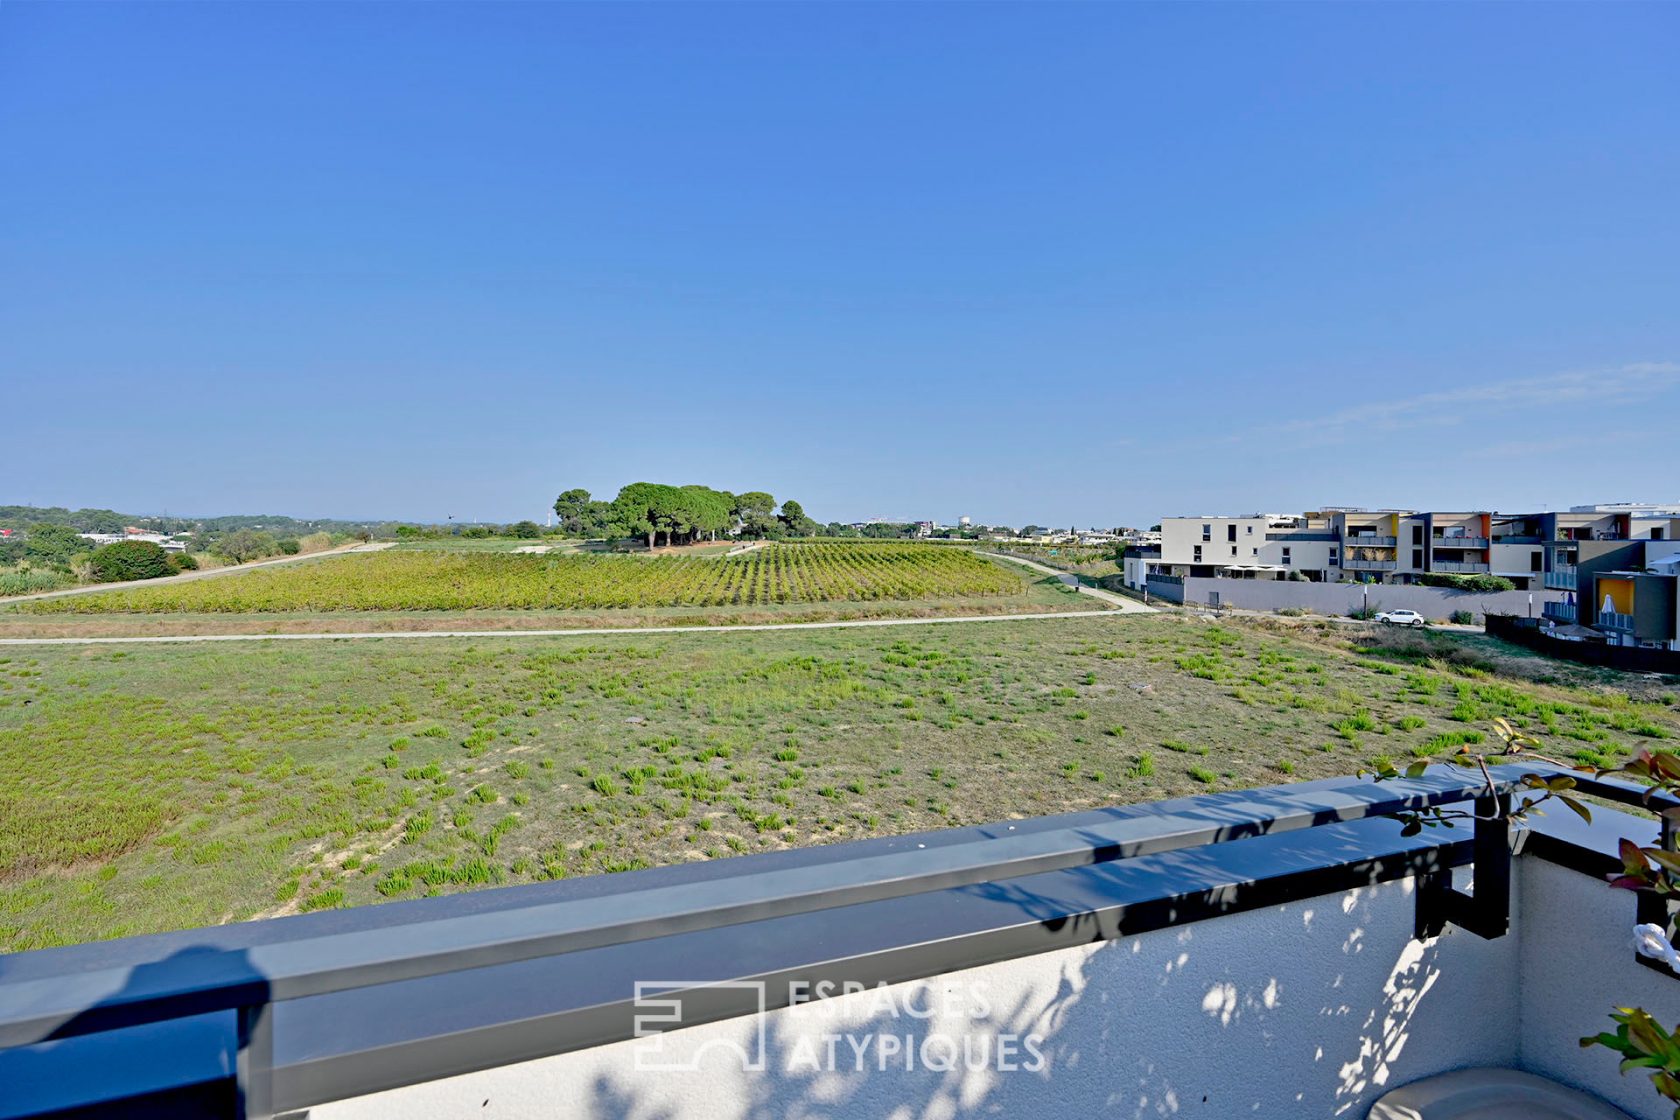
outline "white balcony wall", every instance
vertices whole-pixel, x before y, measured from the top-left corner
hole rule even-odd
[[[1520,1004],[1518,936],[1487,942],[1455,928],[1427,944],[1413,941],[1412,882],[1403,881],[953,973],[890,988],[892,1006],[928,1006],[929,989],[963,1000],[982,990],[992,1014],[979,1020],[958,1012],[926,1022],[887,1013],[885,996],[870,992],[769,1012],[767,1072],[742,1073],[738,1058],[708,1043],[752,1044],[754,1020],[742,1019],[685,1029],[664,1038],[677,1055],[701,1055],[696,1072],[638,1073],[635,1040],[310,1109],[312,1120],[551,1116],[681,1120],[793,1117],[929,1117],[1093,1115],[1141,1120],[1164,1116],[1362,1117],[1385,1089],[1434,1073],[1474,1065],[1514,1065],[1518,1060]],[[999,1034],[1043,1034],[1044,1070],[905,1072],[901,1057],[882,1071],[872,1042],[857,1071],[850,1041],[837,1043],[838,1069],[812,1070],[801,1054],[826,1055],[824,1036],[910,1035],[916,1046],[930,1034],[993,1047]],[[1599,1080],[1614,1079],[1615,1060],[1606,1053],[1598,1061]],[[1607,991],[1582,1010],[1589,1018],[1610,996]]]
[[[1667,978],[1635,962],[1631,949],[1631,934],[1635,921],[1635,896],[1596,879],[1542,860],[1520,859],[1517,883],[1524,923],[1520,945],[1521,1000],[1519,1057],[1522,1067],[1595,1094],[1641,1120],[1670,1120],[1673,1106],[1663,1107],[1644,1074],[1616,1075],[1617,1055],[1603,1048],[1581,1049],[1578,1039],[1615,1028],[1608,1016],[1614,1006],[1641,1005],[1669,1028],[1680,1021],[1680,978]]]

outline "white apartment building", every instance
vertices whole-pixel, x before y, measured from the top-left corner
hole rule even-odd
[[[1140,589],[1150,576],[1268,579],[1302,579],[1318,582],[1412,583],[1427,573],[1490,574],[1496,563],[1524,584],[1540,580],[1544,560],[1538,524],[1512,527],[1532,531],[1535,539],[1500,541],[1501,551],[1494,552],[1493,513],[1482,511],[1420,511],[1335,508],[1295,515],[1261,514],[1164,518],[1159,553],[1127,558],[1124,581]]]

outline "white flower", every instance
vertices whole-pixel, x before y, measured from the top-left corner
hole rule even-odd
[[[1663,961],[1673,970],[1680,972],[1680,954],[1670,942],[1663,927],[1656,924],[1646,923],[1634,927],[1634,948],[1638,954]]]

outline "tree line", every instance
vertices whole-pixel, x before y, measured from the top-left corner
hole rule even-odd
[[[753,491],[737,494],[701,485],[670,485],[637,481],[622,488],[612,501],[595,500],[586,489],[574,488],[561,493],[554,504],[561,535],[590,539],[644,538],[650,550],[662,542],[672,545],[715,539],[721,535],[750,539],[779,539],[829,534],[792,498],[779,503],[767,492]]]

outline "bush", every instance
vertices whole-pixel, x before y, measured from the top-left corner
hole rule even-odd
[[[171,572],[176,573],[187,571],[198,570],[200,564],[194,557],[186,553],[170,553],[166,559]]]
[[[297,539],[287,538],[278,541],[277,546],[280,553],[284,555],[296,555],[300,553],[301,549],[300,543]]]
[[[54,591],[73,586],[74,580],[62,572],[50,569],[24,569],[13,571],[0,572],[0,596],[20,595]]]
[[[278,551],[279,545],[273,536],[266,532],[242,529],[218,539],[213,548],[216,552],[234,563],[239,564],[273,555]]]
[[[112,582],[151,579],[170,574],[169,557],[160,546],[148,541],[133,540],[116,542],[96,549],[90,556],[89,562],[93,579],[97,582]]]
[[[30,559],[56,566],[67,567],[74,556],[87,551],[89,544],[73,527],[57,524],[37,524],[27,529],[25,539],[25,554]]]
[[[1464,610],[1456,610],[1451,613],[1449,621],[1454,624],[1463,625],[1473,625],[1475,621],[1475,617],[1472,611]]]
[[[326,550],[332,547],[332,538],[327,532],[317,532],[306,535],[299,539],[300,551],[304,553],[312,553]],[[370,534],[364,539],[370,539]]]
[[[1489,592],[1509,591],[1515,589],[1515,584],[1507,578],[1483,574],[1471,575],[1444,573],[1424,573],[1416,577],[1420,585],[1440,587],[1466,591]]]
[[[509,526],[507,531],[509,536],[520,539],[535,539],[541,536],[541,527],[531,520],[522,520]]]

